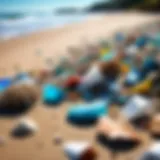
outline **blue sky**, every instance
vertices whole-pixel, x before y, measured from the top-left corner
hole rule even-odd
[[[14,10],[25,10],[23,9],[32,10],[44,10],[56,8],[62,6],[76,6],[83,7],[88,5],[94,2],[99,1],[103,1],[101,0],[0,0],[0,11],[7,10],[7,11]]]

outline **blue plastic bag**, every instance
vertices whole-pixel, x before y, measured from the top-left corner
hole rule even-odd
[[[43,88],[43,92],[42,97],[45,104],[54,105],[60,104],[64,99],[65,97],[65,93],[62,89],[57,86],[50,84],[45,84]]]
[[[100,100],[95,101],[90,103],[84,103],[75,105],[70,108],[67,115],[68,120],[72,123],[77,124],[87,124],[95,122],[98,118],[107,114],[108,110],[108,102],[106,101]]]

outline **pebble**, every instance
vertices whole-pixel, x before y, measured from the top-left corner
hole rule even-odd
[[[12,136],[17,137],[24,137],[32,135],[37,132],[38,128],[35,122],[28,118],[24,118],[22,119],[18,122],[17,123],[13,128],[11,132]]]

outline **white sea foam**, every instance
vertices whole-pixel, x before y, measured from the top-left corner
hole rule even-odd
[[[56,15],[49,13],[51,14],[34,14],[32,15],[30,14],[16,18],[2,18],[2,15],[0,18],[0,39],[4,39],[4,40],[12,38],[19,36],[21,36],[34,32],[40,31],[45,29],[52,28],[60,27],[64,25],[82,21],[83,20],[84,20],[89,16],[87,15],[82,14],[72,15]]]

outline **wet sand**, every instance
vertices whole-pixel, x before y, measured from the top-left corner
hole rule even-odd
[[[37,33],[21,38],[0,42],[0,50],[1,54],[0,63],[0,76],[8,75],[14,73],[15,66],[19,66],[20,70],[26,71],[33,68],[40,68],[45,66],[45,60],[48,58],[52,58],[55,64],[63,56],[67,56],[67,47],[74,45],[83,45],[85,41],[94,42],[100,38],[109,37],[113,33],[118,30],[126,28],[133,28],[138,25],[151,21],[157,18],[157,16],[153,15],[134,13],[117,13],[115,14],[111,14],[101,17],[95,17],[95,19],[91,19],[79,24],[73,24],[63,28],[55,29]],[[67,160],[61,147],[63,146],[54,144],[53,139],[57,134],[61,136],[64,141],[73,140],[84,140],[91,141],[98,151],[98,160],[111,160],[108,149],[103,147],[96,142],[96,127],[84,128],[75,127],[66,122],[66,112],[71,103],[66,102],[60,106],[50,108],[46,106],[39,100],[31,111],[26,115],[35,120],[39,127],[39,130],[35,136],[22,139],[16,139],[11,137],[10,134],[11,129],[19,117],[12,118],[0,117],[0,135],[6,137],[7,140],[5,145],[0,147],[0,160]],[[136,160],[140,153],[147,147],[150,142],[147,134],[142,133],[144,140],[143,144],[135,150],[126,154],[119,154],[116,160]],[[41,53],[42,55],[38,57],[37,52]]]

